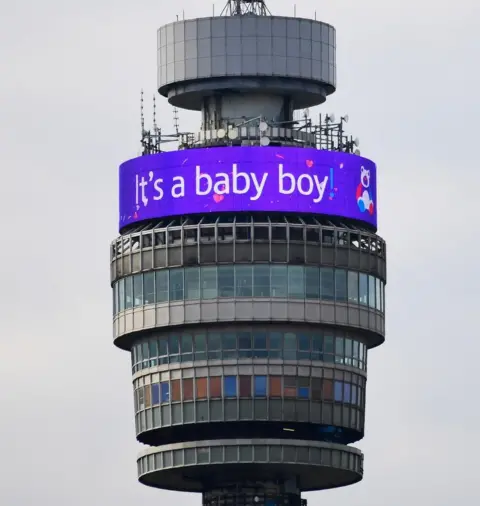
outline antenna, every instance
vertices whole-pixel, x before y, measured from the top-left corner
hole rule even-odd
[[[228,0],[220,15],[223,16],[237,16],[248,15],[267,16],[271,16],[271,14],[265,3],[265,0]]]
[[[141,102],[140,106],[141,120],[141,131],[142,135],[144,134],[145,130],[144,111],[144,93],[142,88],[141,93]]]
[[[156,133],[158,129],[157,130],[156,115],[156,97],[157,96],[153,95],[153,125],[154,133]]]
[[[179,123],[178,110],[175,106],[173,110],[174,118],[174,126],[177,136],[179,133]]]

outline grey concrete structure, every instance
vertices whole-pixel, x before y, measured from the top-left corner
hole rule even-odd
[[[110,258],[113,295],[113,331],[115,345],[131,353],[136,438],[149,447],[138,456],[138,478],[145,486],[202,493],[203,506],[306,506],[301,492],[347,486],[363,479],[363,454],[350,445],[364,438],[368,351],[385,341],[386,244],[370,225],[322,216],[287,216],[240,213],[232,215],[189,216],[141,222],[124,228],[111,246]],[[293,110],[322,103],[336,87],[335,28],[322,22],[267,16],[243,15],[180,21],[161,27],[158,33],[158,91],[176,106],[202,111],[202,131],[225,127],[241,118],[268,117],[280,122],[292,120]]]

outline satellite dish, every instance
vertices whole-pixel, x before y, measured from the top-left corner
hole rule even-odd
[[[228,138],[232,140],[237,138],[238,136],[238,129],[236,128],[230,128],[228,132]]]
[[[217,132],[217,137],[220,139],[224,138],[226,134],[225,130],[223,129],[219,129]]]
[[[361,154],[360,150],[356,149],[354,152],[355,155],[359,156]]]
[[[358,147],[360,142],[358,138],[359,137],[355,138],[353,142],[355,146],[356,146]]]
[[[266,122],[262,121],[259,124],[259,128],[260,132],[265,132],[268,128],[268,124]]]
[[[348,123],[349,119],[349,118],[348,114],[344,116],[343,119],[345,123]]]
[[[263,146],[268,146],[270,143],[270,138],[265,136],[260,138],[260,145]]]

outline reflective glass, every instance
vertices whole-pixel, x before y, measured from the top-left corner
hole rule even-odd
[[[144,304],[150,304],[155,303],[155,272],[151,271],[144,274],[143,280],[144,298]]]
[[[283,266],[273,265],[271,268],[271,283],[272,297],[276,297],[285,298],[287,295],[287,266]]]
[[[327,268],[321,267],[321,298],[327,300],[334,300],[334,270],[331,268]]]
[[[307,266],[305,270],[305,277],[306,293],[305,295],[306,299],[311,299],[316,300],[320,299],[320,271],[318,267]]]
[[[126,278],[125,279],[125,309],[129,309],[133,307],[133,281],[131,276],[130,276]]]
[[[204,299],[212,299],[217,297],[217,267],[205,267],[201,269],[201,297]]]
[[[197,334],[194,339],[195,355],[195,360],[206,360],[207,358],[207,348],[206,335],[204,334]]]
[[[352,271],[348,271],[348,298],[349,302],[353,303],[358,304],[359,300],[359,287],[358,289],[359,281],[358,272]]]
[[[168,272],[170,272],[170,278],[169,283],[170,289],[169,294],[170,292],[170,301],[180,301],[184,299],[184,269],[172,269]]]
[[[254,395],[257,397],[265,397],[267,394],[267,377],[265,376],[255,376],[254,379]]]
[[[370,275],[369,278],[369,307],[370,307],[374,309],[375,307],[375,303],[376,299],[375,294],[375,279],[374,277]]]
[[[120,311],[123,311],[125,308],[125,278],[124,278],[119,281],[119,297],[118,306]]]
[[[156,302],[168,302],[168,292],[169,294],[168,285],[168,270],[156,270],[155,273],[155,284]]]
[[[364,305],[368,305],[368,275],[360,272],[359,277],[359,300],[360,304]]]
[[[254,265],[253,268],[254,292],[254,297],[271,297],[270,280],[270,265]]]
[[[237,391],[236,376],[225,376],[224,379],[224,396],[227,397],[236,397],[237,395]]]
[[[305,298],[305,289],[304,280],[305,272],[303,266],[296,266],[288,265],[288,297],[300,299]]]
[[[335,269],[335,300],[341,302],[347,301],[347,271],[343,269]]]
[[[221,359],[221,334],[216,332],[208,333],[208,359]]]
[[[200,272],[199,268],[186,268],[185,271],[185,298],[188,300],[198,300],[200,297]]]
[[[232,266],[220,266],[218,269],[218,292],[220,297],[226,297],[230,298],[235,296],[235,292],[234,288],[235,284],[234,267]]]
[[[235,265],[235,295],[238,297],[252,297],[252,265]]]

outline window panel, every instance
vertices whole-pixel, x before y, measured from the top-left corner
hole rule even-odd
[[[373,276],[369,275],[369,294],[368,301],[369,307],[370,307],[374,309],[375,307],[375,303],[376,299],[375,294],[375,279]]]
[[[343,269],[335,269],[335,299],[339,302],[343,302],[347,301],[347,271]]]
[[[185,268],[185,275],[184,273],[185,281],[185,300],[198,300],[200,297],[200,272],[199,268],[195,267]]]
[[[288,297],[291,298],[300,299],[305,297],[305,269],[301,266],[296,266],[288,265]]]
[[[184,378],[183,381],[183,390],[182,388],[183,394],[183,400],[193,400],[193,379],[191,378]]]
[[[202,299],[212,299],[217,297],[217,267],[203,267],[201,270],[201,295]]]
[[[125,309],[129,309],[133,307],[133,281],[131,276],[125,278]]]
[[[181,337],[181,345],[180,343],[182,358],[182,362],[188,362],[193,360],[193,338],[191,334],[183,334]]]
[[[168,270],[157,270],[155,273],[155,287],[156,301],[160,303],[163,302],[168,302]]]
[[[154,406],[160,404],[160,385],[157,383],[155,383],[151,385],[151,394],[152,406]]]
[[[222,396],[221,381],[221,377],[217,376],[215,377],[210,377],[209,380],[210,397],[213,398],[218,398]]]
[[[317,267],[307,266],[305,273],[306,295],[306,299],[316,300],[320,299],[320,269]]]
[[[287,295],[287,266],[275,266],[271,266],[271,281],[272,297],[278,297],[285,298]]]
[[[158,342],[159,362],[162,364],[167,364],[168,362],[168,339],[167,337],[163,337],[158,340]]]
[[[267,394],[267,383],[266,376],[255,376],[254,379],[254,395],[257,397],[265,397]]]
[[[297,395],[297,384],[296,377],[290,376],[285,376],[283,379],[284,386],[283,391],[285,397],[295,398]]]
[[[235,295],[238,297],[252,297],[252,265],[235,265]]]
[[[194,339],[195,353],[195,360],[206,360],[207,358],[207,336],[204,334],[196,334]]]
[[[254,297],[271,297],[270,280],[270,265],[253,265],[253,275],[254,289],[253,293]]]
[[[332,380],[326,379],[323,380],[322,389],[322,394],[323,400],[328,401],[332,401],[333,399],[333,384]]]
[[[284,334],[284,344],[283,349],[284,347],[283,354],[285,360],[297,360],[297,336],[293,333],[289,332]]]
[[[282,377],[278,376],[270,376],[269,379],[269,393],[270,397],[281,397],[282,395]]]
[[[237,395],[237,386],[236,382],[237,380],[236,376],[225,376],[224,379],[224,397],[236,397]]]
[[[118,303],[119,311],[124,311],[125,309],[125,278],[123,278],[118,282],[119,288],[119,298]]]
[[[220,297],[228,297],[230,298],[235,296],[234,284],[235,282],[234,270],[234,266],[220,266],[218,269],[218,292]]]
[[[217,360],[221,359],[221,334],[217,332],[213,332],[208,334],[208,358]]]
[[[251,382],[252,384],[252,377],[250,376],[240,376],[239,379],[239,389],[240,397],[251,397],[252,393]]]
[[[368,305],[368,275],[360,272],[359,277],[359,300],[360,304],[364,305]]]
[[[358,273],[356,272],[349,271],[348,274],[348,298],[349,302],[353,303],[358,304],[359,295],[359,291],[358,287],[359,283],[358,277]]]
[[[228,332],[226,333],[222,333],[221,336],[222,341],[223,359],[230,359],[238,357],[237,342],[236,334],[232,332]]]
[[[146,385],[144,388],[144,399],[145,407],[147,408],[151,407],[151,392],[150,385]]]
[[[343,400],[344,402],[349,403],[351,402],[351,384],[349,383],[344,383]]]
[[[324,300],[334,300],[334,294],[335,296],[334,289],[334,270],[331,268],[320,268],[321,284],[321,298]]]
[[[239,358],[252,358],[252,336],[250,332],[241,332],[238,334],[239,352]]]
[[[184,296],[184,269],[172,269],[168,272],[170,272],[169,286],[170,301],[179,301],[183,300]]]
[[[380,279],[377,278],[376,281],[376,301],[375,305],[376,309],[380,311],[381,309],[381,283]]]
[[[271,332],[269,336],[269,351],[268,353],[270,358],[278,359],[282,357],[282,352],[281,350],[283,342],[283,337],[282,333],[278,332]]]
[[[160,384],[160,393],[161,403],[168,403],[170,399],[169,392],[169,383],[167,382],[163,382],[161,383]]]
[[[308,399],[310,396],[310,378],[306,377],[299,377],[298,380],[298,397],[302,399]]]
[[[322,400],[322,380],[319,378],[314,378],[316,377],[312,378],[312,400],[314,400],[318,401]]]
[[[343,398],[343,383],[339,381],[335,381],[334,384],[334,400],[337,402],[342,402]]]
[[[171,401],[173,402],[177,402],[181,400],[181,387],[180,380],[172,380],[171,383]]]
[[[143,305],[143,285],[142,274],[137,274],[133,276],[133,291],[134,307],[137,307]]]
[[[312,339],[312,360],[323,360],[323,336],[320,334],[315,333],[317,334],[313,334]]]
[[[202,378],[197,378],[196,381],[196,398],[199,399],[206,399],[208,395],[207,390],[208,385],[206,376]]]

